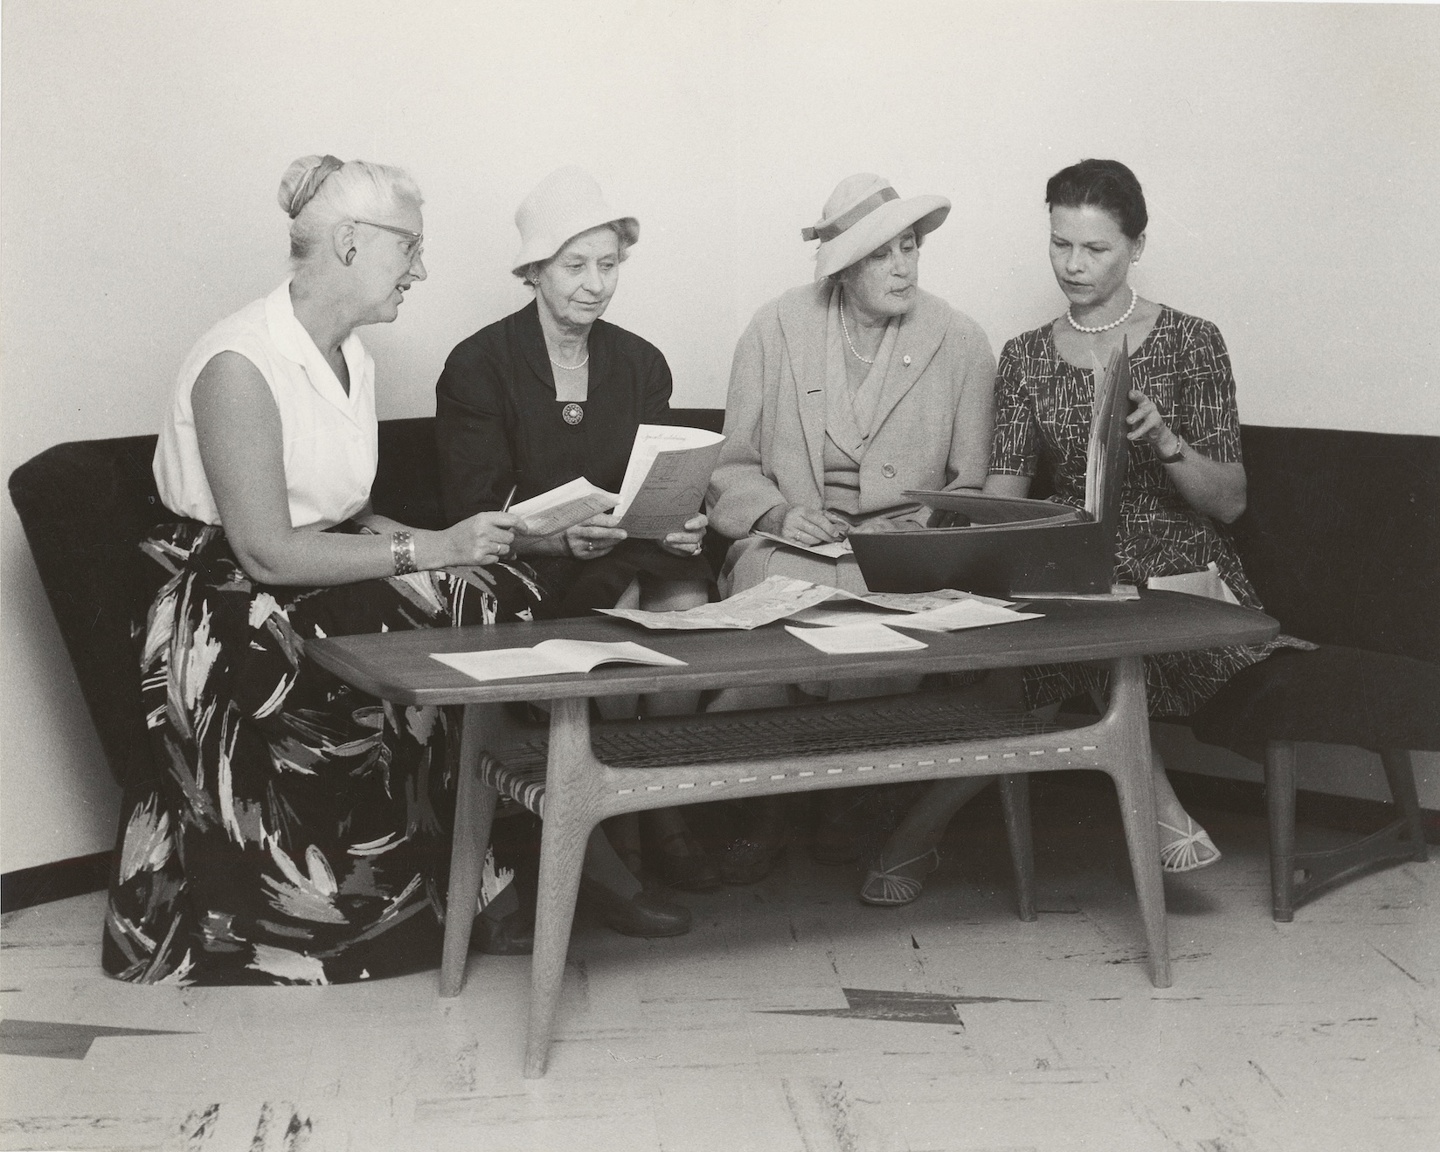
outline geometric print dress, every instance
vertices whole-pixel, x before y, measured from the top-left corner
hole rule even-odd
[[[458,755],[450,712],[432,707],[399,707],[355,690],[304,658],[304,643],[310,638],[532,618],[541,596],[532,572],[523,564],[502,563],[461,572],[434,571],[323,588],[267,587],[248,578],[218,527],[191,521],[159,527],[143,542],[158,585],[143,633],[142,696],[158,777],[126,790],[106,921],[102,965],[111,976],[138,983],[215,984],[326,984],[377,978],[432,967],[439,961]],[[486,883],[495,894],[493,862],[487,862]],[[331,531],[365,532],[349,521]]]
[[[1056,499],[1079,509],[1084,506],[1088,441],[1094,393],[1094,373],[1063,360],[1054,347],[1052,322],[1006,342],[999,361],[996,388],[996,418],[990,472],[1033,477],[1042,462],[1052,479]],[[1163,306],[1153,329],[1130,354],[1131,385],[1147,394],[1168,426],[1192,447],[1218,463],[1241,463],[1240,431],[1233,374],[1224,340],[1214,323]],[[1225,527],[1190,506],[1171,482],[1151,449],[1127,442],[1128,460],[1122,490],[1116,545],[1116,581],[1138,584],[1152,577],[1196,572],[1215,562],[1220,576],[1243,606],[1261,608]],[[1241,669],[1266,657],[1278,646],[1311,647],[1287,637],[1263,645],[1212,649],[1147,657],[1144,662],[1150,715],[1190,716]],[[1104,688],[1107,673],[1093,665],[1067,664],[1029,668],[1025,676],[1027,706],[1034,707]]]

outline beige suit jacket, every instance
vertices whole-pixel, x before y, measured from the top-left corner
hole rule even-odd
[[[746,536],[759,518],[776,506],[822,507],[823,447],[826,430],[826,320],[832,285],[824,280],[789,291],[759,310],[737,344],[730,380],[724,430],[726,439],[709,487],[708,504],[712,527],[732,539]],[[987,472],[992,438],[995,362],[988,340],[977,324],[935,296],[920,290],[914,309],[903,317],[876,411],[876,421],[860,470],[860,507],[862,514],[905,503],[906,488],[981,487]]]

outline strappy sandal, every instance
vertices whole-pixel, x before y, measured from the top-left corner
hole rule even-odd
[[[887,869],[875,867],[869,870],[859,893],[860,899],[867,904],[890,907],[906,905],[919,897],[923,890],[925,877],[936,870],[939,864],[938,848],[932,848],[926,852]],[[915,876],[905,874],[902,870],[917,865],[919,874]],[[877,856],[877,865],[881,862]]]
[[[1221,858],[1221,854],[1206,831],[1198,825],[1187,815],[1187,829],[1181,829],[1157,820],[1159,828],[1175,834],[1177,838],[1162,844],[1160,848],[1161,871],[1172,873],[1182,873],[1196,870],[1213,864]],[[1202,856],[1202,851],[1209,853]]]

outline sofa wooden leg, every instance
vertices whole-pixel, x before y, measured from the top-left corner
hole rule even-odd
[[[1265,752],[1265,781],[1269,823],[1272,900],[1272,917],[1277,922],[1293,922],[1294,908],[1296,774],[1296,751],[1293,741],[1268,741]]]
[[[1018,915],[1022,921],[1031,922],[1037,919],[1034,890],[1033,840],[1028,777],[1024,775],[1012,774],[999,776],[999,788],[1007,835],[1015,877]]]
[[[1401,749],[1381,749],[1380,755],[1393,799],[1405,823],[1409,839],[1414,847],[1414,859],[1418,861],[1428,860],[1428,854],[1410,751]]]

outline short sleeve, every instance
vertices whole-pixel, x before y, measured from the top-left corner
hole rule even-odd
[[[1037,468],[1038,444],[1038,429],[1033,399],[1027,378],[1026,361],[1021,338],[1006,341],[1001,353],[995,382],[995,421],[989,469],[991,473],[1026,476],[1034,476]]]
[[[1199,319],[1187,337],[1181,359],[1184,386],[1177,399],[1178,434],[1207,457],[1219,463],[1240,463],[1242,458],[1236,388],[1228,352],[1222,335],[1213,323]]]

